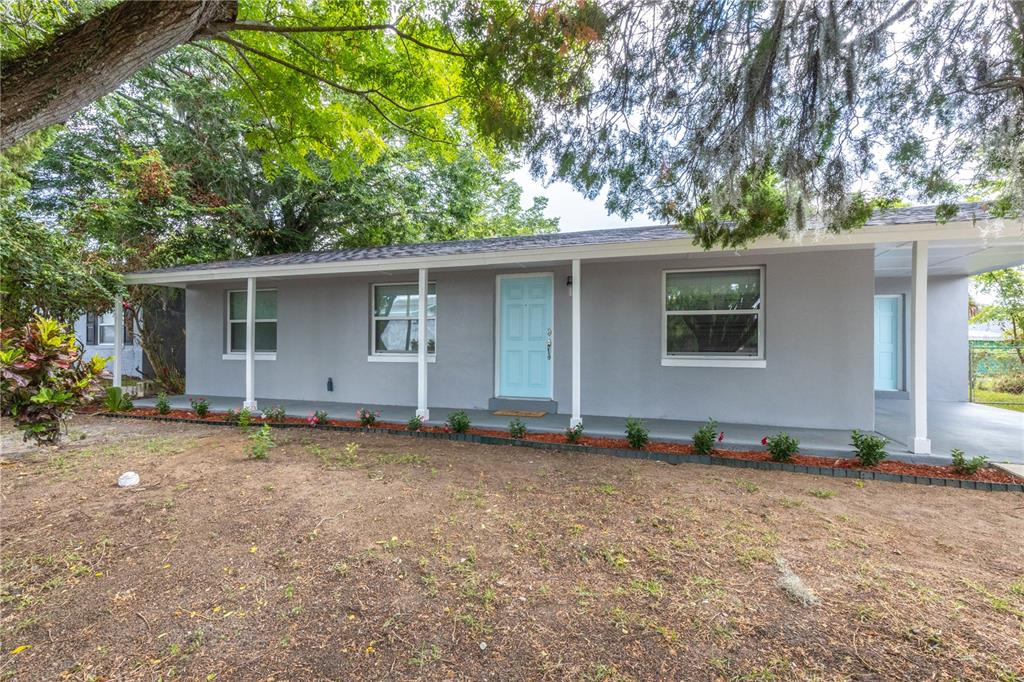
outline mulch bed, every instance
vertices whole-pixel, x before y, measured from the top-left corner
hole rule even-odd
[[[998,469],[986,467],[971,475],[960,474],[951,466],[944,466],[908,463],[895,460],[884,461],[872,467],[861,466],[855,458],[834,458],[797,454],[788,463],[793,465],[879,472],[888,474],[1012,484],[1019,483],[1020,479]],[[224,413],[210,412],[204,418],[189,410],[174,410],[162,415],[154,408],[135,408],[123,414],[164,419],[183,419],[216,423],[226,422]],[[695,455],[692,445],[662,441],[648,443],[644,451],[670,455]],[[714,457],[752,461],[771,461],[770,453],[764,451],[714,449]],[[629,443],[624,439],[583,436],[574,444],[592,448],[629,449]],[[527,433],[522,440],[567,445],[571,445],[561,433]],[[290,417],[272,421],[264,417],[255,417],[250,421],[255,424],[286,424],[311,426],[309,418]],[[509,439],[507,431],[470,428],[468,434]],[[360,421],[329,419],[325,425],[355,429],[365,428]],[[405,424],[378,421],[370,428],[389,431],[407,431]],[[424,426],[420,430],[424,432],[443,433],[449,432],[444,427]]]

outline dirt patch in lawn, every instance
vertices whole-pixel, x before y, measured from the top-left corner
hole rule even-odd
[[[265,461],[247,460],[245,433],[222,427],[82,417],[65,446],[32,452],[3,466],[2,611],[0,679],[485,679],[1016,679],[1024,670],[1024,496],[649,461],[382,435],[293,429],[273,432],[277,444]],[[138,488],[116,489],[116,476],[130,468],[142,476]],[[12,444],[10,422],[4,422],[5,449]]]

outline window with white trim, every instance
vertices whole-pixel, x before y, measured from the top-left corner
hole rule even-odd
[[[256,290],[255,301],[255,353],[274,353],[277,349],[277,290],[273,289]],[[228,353],[246,353],[247,290],[228,291]]]
[[[372,286],[371,351],[373,355],[395,356],[400,355],[414,355],[418,352],[419,314],[420,299],[417,283],[407,284],[376,284]],[[436,348],[436,324],[437,302],[435,283],[429,283],[426,306],[427,320],[427,354],[434,355]]]
[[[763,359],[763,267],[714,270],[665,271],[664,277],[663,324],[663,349],[665,358]]]
[[[105,345],[113,345],[115,338],[115,325],[113,312],[109,312],[103,314],[98,317],[97,325],[98,331],[98,343]]]

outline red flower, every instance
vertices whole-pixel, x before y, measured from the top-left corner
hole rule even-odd
[[[763,445],[767,445],[768,443],[768,437],[766,436],[762,438],[761,443]]]
[[[724,439],[724,431],[721,431],[718,437],[718,442],[722,442]]]

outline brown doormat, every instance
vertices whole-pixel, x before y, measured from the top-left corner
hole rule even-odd
[[[533,411],[511,410],[499,410],[492,413],[496,416],[527,417],[542,417],[548,414],[544,411]]]

